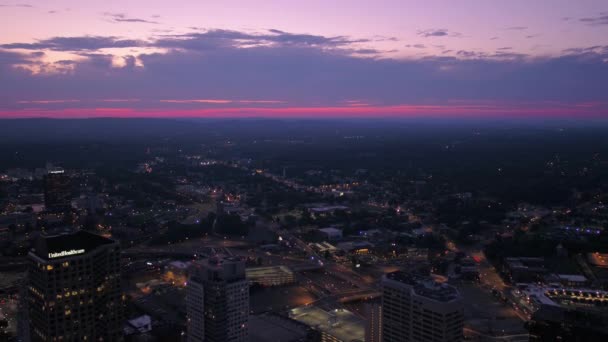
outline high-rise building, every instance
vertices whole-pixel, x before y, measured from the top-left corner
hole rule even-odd
[[[191,277],[187,284],[187,290],[186,301],[188,320],[187,324],[188,326],[188,342],[201,342],[205,340],[205,332],[204,328],[205,326],[204,303],[204,289],[203,282],[195,277]]]
[[[248,340],[249,292],[249,283],[246,278],[244,261],[231,257],[220,257],[216,256],[194,264],[188,284],[187,312],[188,316],[188,342],[242,342]]]
[[[399,271],[385,275],[382,281],[383,287],[382,310],[382,337],[384,342],[406,342],[410,341],[439,342],[462,341],[463,335],[464,313],[462,299],[456,288],[446,284],[438,283],[428,276],[421,276]]]
[[[45,209],[50,212],[63,212],[71,209],[71,190],[70,179],[63,169],[57,168],[48,169],[48,174],[44,176],[44,189]]]
[[[377,302],[370,302],[365,305],[366,319],[365,342],[382,342],[382,307],[381,303]]]
[[[29,263],[25,301],[29,332],[23,334],[29,335],[32,341],[120,341],[122,337],[124,299],[121,293],[120,260],[119,246],[117,242],[85,231],[79,231],[70,234],[42,237],[36,243],[28,255]]]

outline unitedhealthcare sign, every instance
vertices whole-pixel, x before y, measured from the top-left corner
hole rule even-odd
[[[72,249],[70,250],[65,250],[65,251],[49,253],[48,256],[49,259],[57,258],[75,255],[83,254],[85,253],[85,249]]]

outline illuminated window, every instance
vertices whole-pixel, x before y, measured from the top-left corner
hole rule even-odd
[[[51,265],[47,265],[46,268],[48,270],[53,270],[53,266]]]

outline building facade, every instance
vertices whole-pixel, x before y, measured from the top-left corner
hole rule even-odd
[[[47,175],[44,176],[44,191],[45,209],[50,212],[63,212],[71,210],[71,188],[70,179],[63,169],[56,169],[49,170]]]
[[[437,283],[431,277],[419,276],[399,271],[385,275],[382,280],[383,288],[382,311],[382,338],[384,342],[454,342],[463,340],[464,312],[461,297],[456,289],[450,285]]]
[[[366,318],[365,342],[382,342],[382,305],[378,302],[373,302],[365,304]]]
[[[118,242],[84,231],[79,231],[71,234],[45,237],[40,238],[27,256],[30,262],[26,285],[26,307],[28,335],[32,341],[118,341],[122,340],[122,330],[124,314],[124,298],[121,292],[120,255]]]
[[[188,281],[187,311],[188,315],[188,342],[244,342],[248,340],[249,294],[249,283],[246,278],[245,271],[245,263],[237,258],[227,257],[213,257],[206,260],[194,263],[190,279]]]
[[[533,342],[550,341],[571,341],[575,342],[594,341],[608,341],[608,312],[605,310],[591,310],[576,308],[570,308],[551,305],[543,305],[540,309],[535,312],[527,325],[530,333],[530,337],[529,341]]]

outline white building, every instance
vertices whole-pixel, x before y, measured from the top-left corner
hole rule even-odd
[[[384,342],[404,342],[411,341],[438,342],[459,341],[463,340],[464,311],[461,297],[456,288],[449,285],[435,282],[432,278],[413,275],[399,271],[385,275],[382,280],[383,288],[382,313],[382,336]]]

